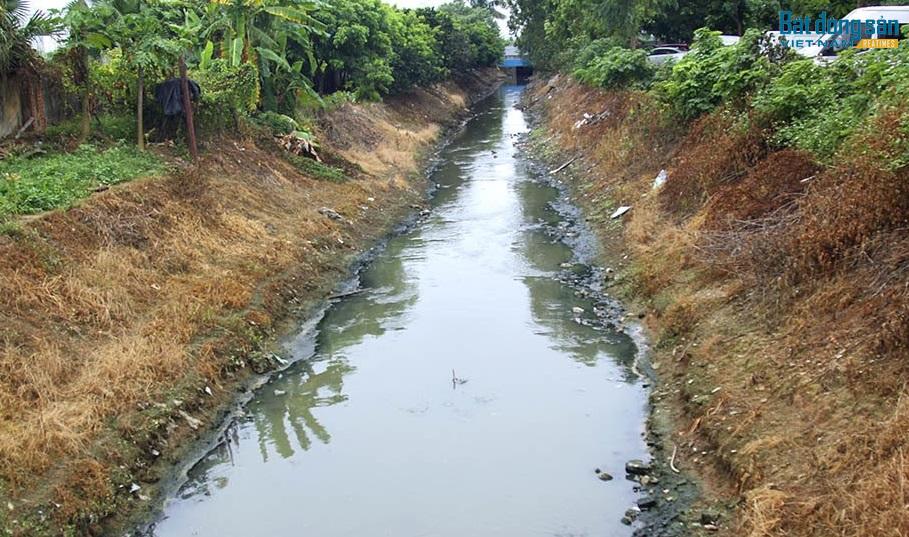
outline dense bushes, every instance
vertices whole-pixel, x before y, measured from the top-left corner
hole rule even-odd
[[[394,80],[390,89],[394,92],[400,92],[417,85],[424,85],[444,78],[448,73],[444,65],[442,56],[437,53],[436,32],[416,12],[408,11],[392,18],[390,28],[394,53],[391,62],[391,66]]]
[[[724,46],[717,32],[702,29],[697,32],[690,52],[672,67],[667,79],[656,85],[655,91],[670,107],[674,114],[685,119],[691,119],[711,110],[722,103],[733,103],[742,100],[752,91],[766,84],[773,74],[774,67],[760,51],[760,33],[751,30],[734,46]]]
[[[238,116],[254,111],[259,101],[260,90],[259,81],[259,74],[254,64],[246,63],[233,67],[225,60],[219,59],[210,62],[205,68],[194,71],[193,76],[204,90],[201,96],[202,101],[199,111],[202,125],[206,128],[230,126],[225,122],[231,121],[234,125]]]
[[[909,93],[909,45],[904,41],[900,48],[870,51],[862,54],[847,50],[825,66],[765,42],[758,31],[749,30],[736,45],[724,46],[717,31],[697,30],[690,52],[677,62],[655,68],[646,60],[646,52],[619,47],[613,38],[595,39],[580,51],[574,63],[574,76],[589,85],[618,89],[632,87],[649,90],[675,120],[690,121],[723,107],[731,125],[740,125],[766,133],[768,145],[778,148],[790,147],[808,152],[823,162],[832,159],[849,137],[867,128],[868,120],[888,107],[904,102]],[[909,156],[904,146],[902,151],[890,149],[886,158],[907,163]]]
[[[145,130],[136,111],[139,106],[151,120],[157,111],[152,96],[156,84],[179,75],[177,66],[182,60],[202,87],[199,127],[206,131],[236,124],[237,117],[259,111],[271,111],[292,116],[308,113],[327,96],[339,92],[358,100],[375,100],[389,94],[440,81],[454,72],[493,65],[502,57],[504,45],[495,20],[493,7],[460,2],[416,10],[400,9],[378,0],[337,0],[329,3],[312,0],[269,0],[261,2],[188,0],[183,2],[120,2],[100,0],[93,2],[75,2],[38,19],[47,23],[48,31],[67,35],[50,59],[54,71],[60,73],[68,97],[63,100],[72,115],[81,114],[77,136],[82,143],[91,138],[92,119],[102,116],[134,116],[137,129]],[[143,146],[143,138],[135,134],[138,145]]]
[[[636,84],[646,84],[653,76],[654,66],[648,61],[647,52],[640,50],[631,50],[619,47],[614,47],[593,58],[583,66],[574,71],[574,75],[581,81],[592,85],[617,88],[630,86]]]

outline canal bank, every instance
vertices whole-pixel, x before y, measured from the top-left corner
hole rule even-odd
[[[633,530],[621,521],[636,504],[649,505],[639,493],[641,475],[624,480],[627,461],[648,458],[643,435],[646,384],[635,371],[639,347],[623,326],[621,306],[602,292],[594,238],[566,197],[521,151],[527,124],[515,106],[522,89],[510,86],[477,107],[475,117],[439,153],[428,175],[435,192],[421,220],[395,236],[362,268],[354,284],[315,326],[307,325],[285,343],[286,357],[296,363],[260,387],[180,481],[175,482],[159,518],[145,532],[153,536],[301,532],[323,535],[361,535],[365,532],[407,535],[553,535],[599,533],[630,535]]]
[[[501,78],[496,69],[467,73],[450,82],[408,92],[382,103],[345,104],[319,115],[317,132],[323,155],[344,166],[344,177],[309,176],[281,157],[272,140],[241,136],[211,140],[199,164],[191,167],[177,160],[168,175],[130,182],[96,194],[72,209],[44,214],[21,223],[21,230],[0,237],[4,292],[2,305],[5,377],[33,400],[27,411],[5,415],[0,453],[2,511],[0,525],[10,535],[110,534],[135,525],[135,514],[147,511],[170,474],[212,424],[219,424],[243,387],[256,385],[262,373],[286,366],[267,344],[276,334],[285,333],[287,320],[311,317],[345,277],[360,255],[424,205],[425,182],[419,168],[442,136],[462,123],[470,105],[496,88]]]

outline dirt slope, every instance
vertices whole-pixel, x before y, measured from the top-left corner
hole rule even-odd
[[[500,75],[487,70],[377,104],[347,105],[320,118],[320,138],[326,151],[349,161],[354,178],[340,182],[313,179],[283,160],[268,143],[237,139],[212,141],[200,162],[166,176],[134,181],[95,195],[74,208],[29,219],[18,234],[0,237],[0,530],[15,535],[97,534],[111,513],[123,514],[147,504],[161,473],[234,396],[236,387],[252,374],[273,368],[278,363],[261,348],[279,321],[291,315],[306,315],[347,273],[350,261],[422,201],[425,191],[419,162],[447,126],[453,125],[473,99],[491,91]]]
[[[611,285],[646,308],[655,346],[653,362],[661,381],[653,396],[656,415],[673,415],[675,428],[666,448],[678,447],[676,464],[700,477],[708,494],[704,501],[729,509],[719,522],[721,534],[733,536],[909,536],[909,370],[909,175],[905,169],[888,170],[872,157],[876,141],[856,137],[846,145],[857,149],[827,168],[792,150],[776,151],[767,142],[767,133],[728,129],[722,110],[688,127],[669,122],[645,94],[598,91],[558,78],[537,83],[528,97],[528,107],[542,118],[542,126],[533,136],[538,150],[550,156],[554,165],[579,157],[562,175],[570,183],[614,258],[626,253],[631,257]],[[684,534],[704,531],[697,513],[688,513]],[[621,221],[608,218],[620,204],[633,207]],[[654,187],[655,177],[665,168],[669,178],[662,187]]]

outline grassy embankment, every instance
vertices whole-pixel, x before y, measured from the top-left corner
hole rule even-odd
[[[474,97],[486,92],[497,79],[493,70],[372,104],[345,105],[320,117],[317,135],[335,168],[313,166],[284,156],[269,139],[213,139],[201,161],[191,166],[166,155],[140,154],[117,147],[102,152],[86,147],[68,155],[47,155],[3,164],[3,171],[17,174],[0,192],[8,224],[0,242],[0,530],[11,535],[98,534],[112,515],[121,518],[152,502],[158,482],[188,446],[234,397],[236,388],[253,375],[279,366],[265,347],[280,320],[310,312],[346,274],[353,257],[384,234],[423,198],[419,158]],[[152,176],[120,184],[79,200],[102,187],[148,173]],[[24,219],[10,214],[69,206]],[[318,211],[325,206],[343,217],[334,220]]]
[[[821,163],[809,153],[774,146],[772,131],[734,127],[723,107],[690,124],[675,121],[645,92],[596,90],[561,77],[535,85],[527,100],[543,119],[543,127],[533,134],[537,147],[559,164],[576,155],[581,157],[565,174],[611,252],[628,252],[631,258],[612,285],[646,307],[654,343],[653,362],[661,381],[654,393],[655,412],[672,414],[676,428],[667,448],[678,445],[677,465],[701,477],[709,494],[734,508],[721,521],[721,534],[733,536],[900,536],[909,534],[909,401],[906,395],[909,331],[909,180],[907,169],[885,156],[903,140],[902,107],[886,108],[870,119],[870,129],[854,129],[833,159]],[[622,222],[608,219],[612,210],[619,205],[634,206]],[[668,170],[668,182],[656,189],[653,181],[662,168]],[[579,126],[585,112],[595,117]],[[696,532],[697,517],[686,522]]]

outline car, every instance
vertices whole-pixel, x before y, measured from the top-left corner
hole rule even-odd
[[[648,58],[649,62],[660,65],[670,61],[677,61],[688,53],[688,51],[680,46],[658,46],[650,51]]]
[[[670,61],[677,61],[683,57],[689,52],[688,45],[682,44],[663,44],[652,49],[647,59],[655,64],[660,65]],[[740,36],[734,35],[720,35],[719,38],[724,46],[731,46],[736,44],[740,40]]]

